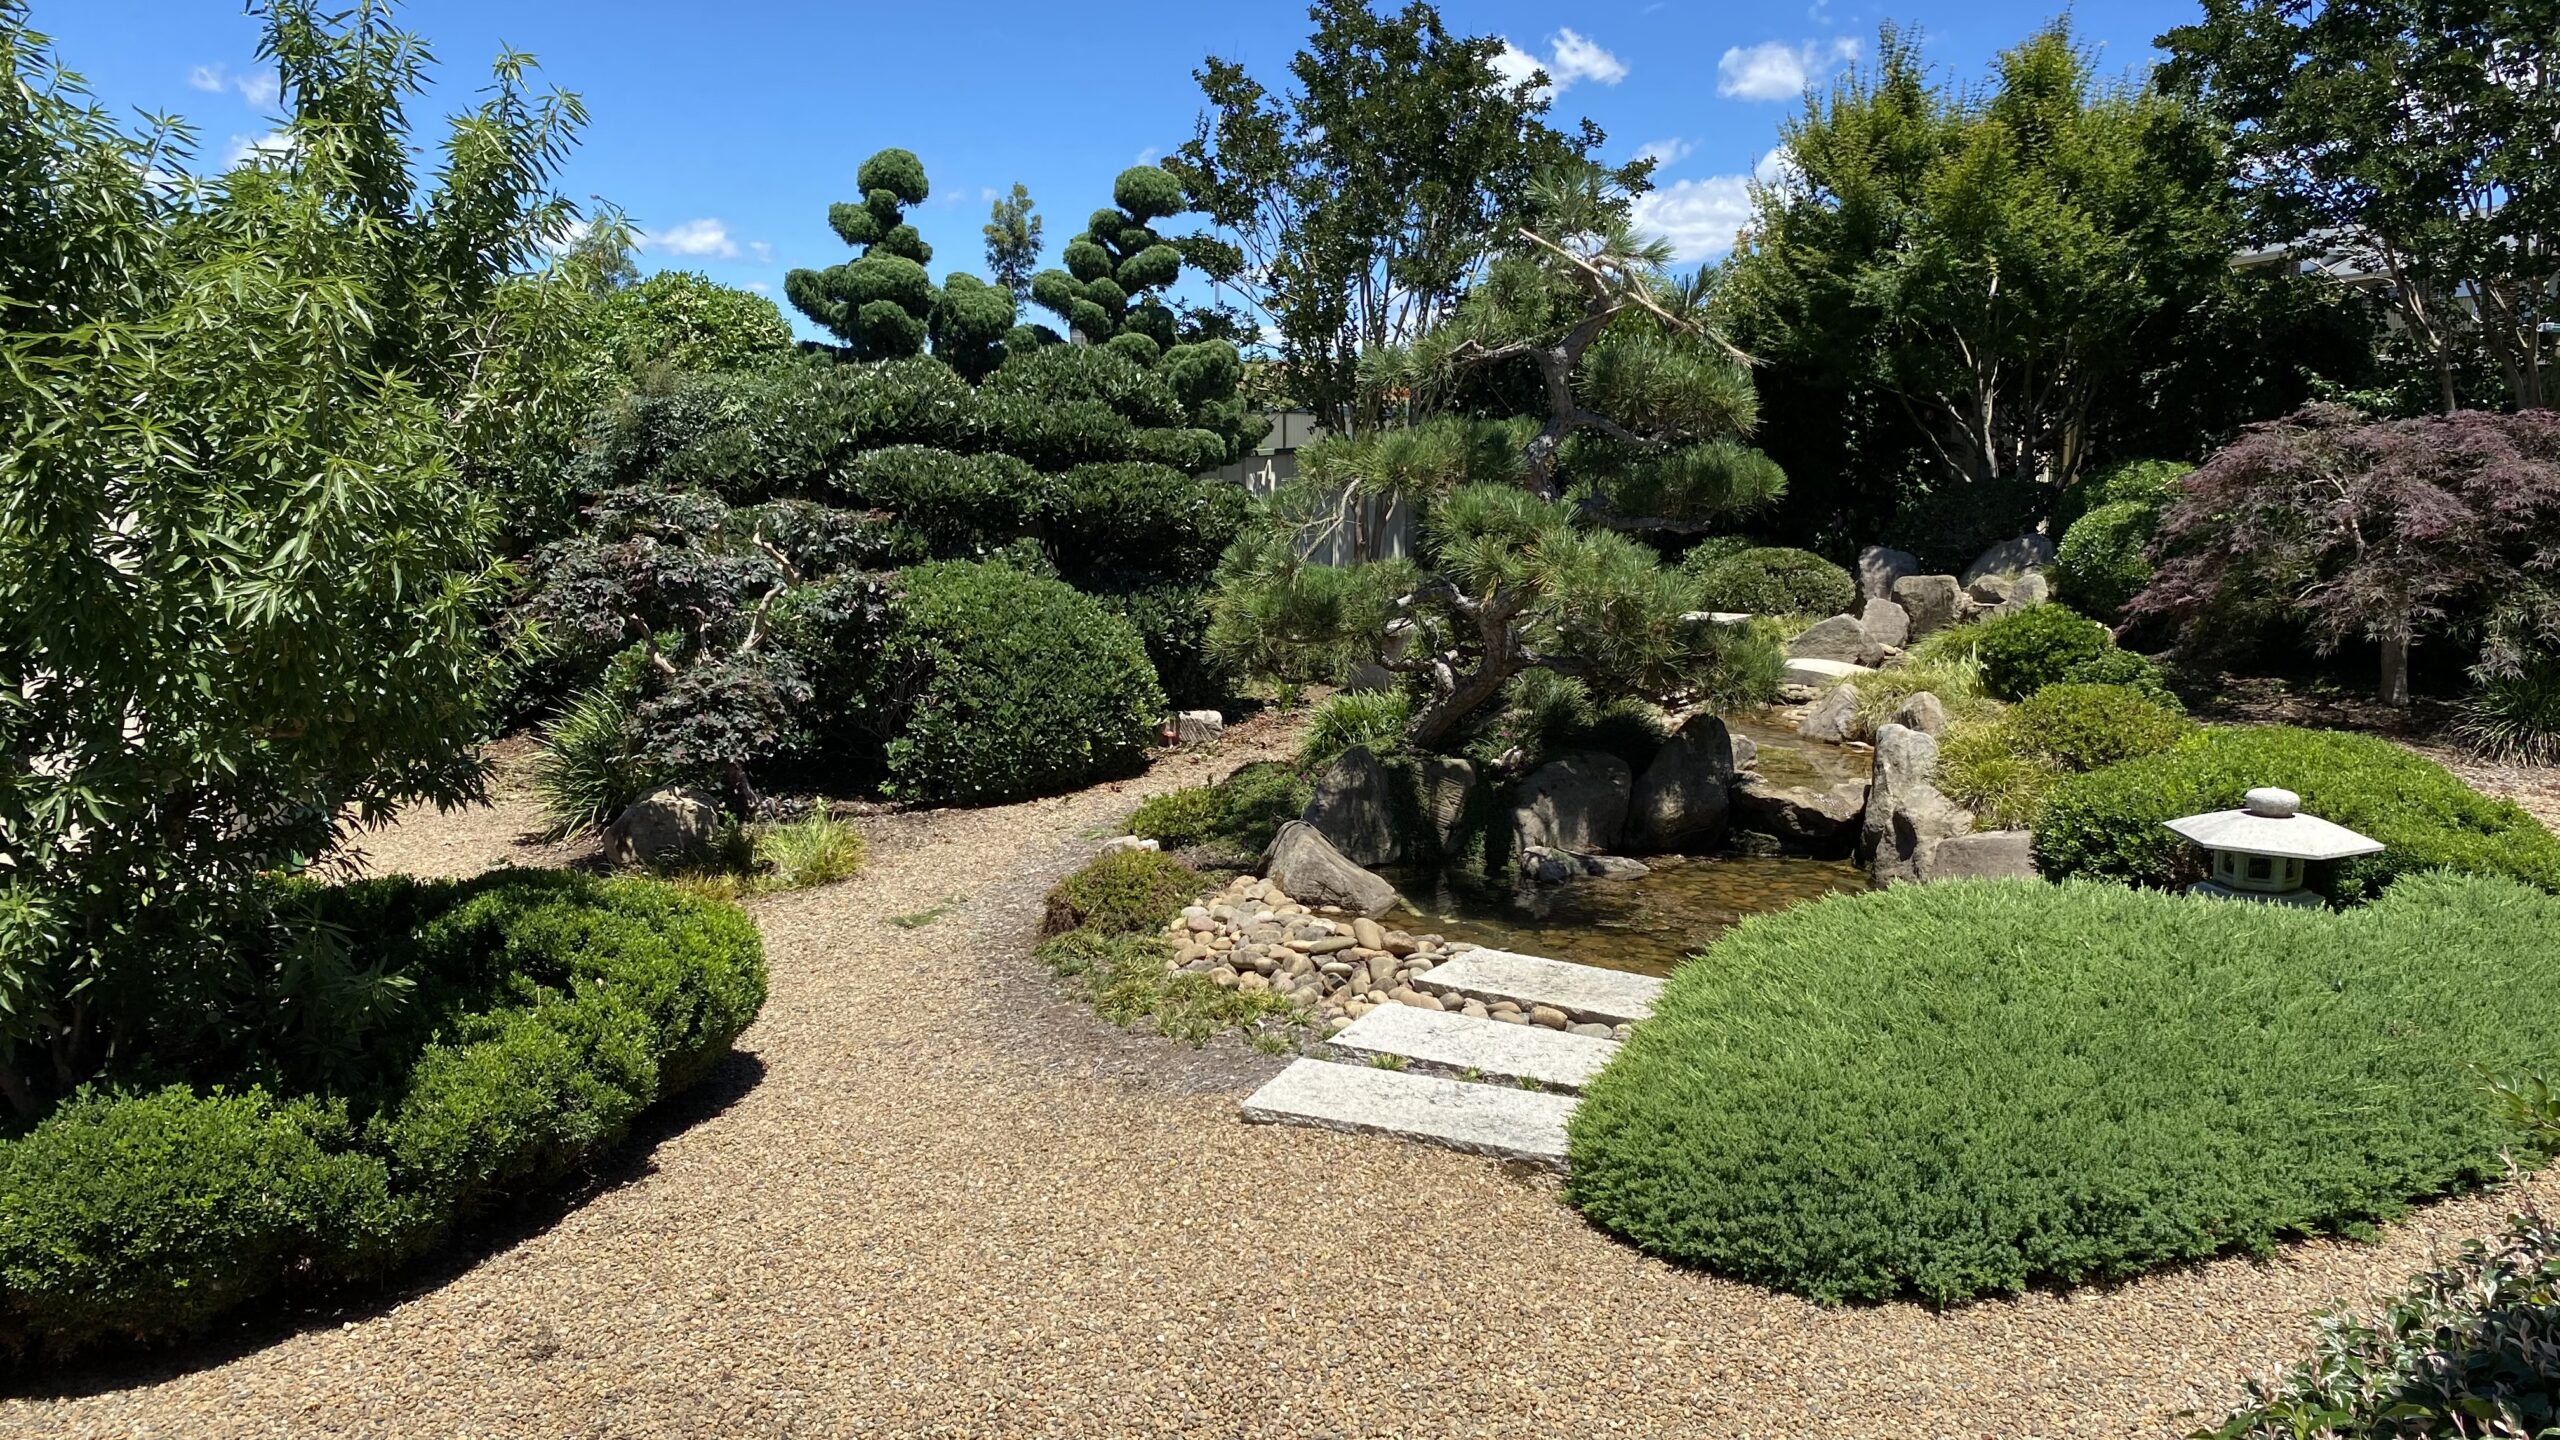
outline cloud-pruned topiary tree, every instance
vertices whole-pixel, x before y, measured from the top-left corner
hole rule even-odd
[[[786,294],[798,309],[845,342],[860,360],[916,355],[925,347],[936,291],[924,267],[933,253],[903,212],[927,199],[929,187],[921,161],[910,151],[889,147],[870,156],[856,173],[863,201],[830,206],[830,225],[848,245],[863,247],[857,258],[824,270],[794,269],[786,275]]]
[[[1189,206],[1177,177],[1156,166],[1136,166],[1122,172],[1114,182],[1114,206],[1096,210],[1089,216],[1087,229],[1070,240],[1063,253],[1066,269],[1039,272],[1031,281],[1034,302],[1058,314],[1077,335],[1094,344],[1109,344],[1150,365],[1176,342],[1176,317],[1158,296],[1181,272],[1181,254],[1150,223],[1182,212]]]

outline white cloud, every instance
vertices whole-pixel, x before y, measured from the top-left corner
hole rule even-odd
[[[260,108],[271,105],[280,97],[280,78],[273,73],[234,75],[223,64],[194,65],[188,72],[187,83],[192,88],[212,94],[235,89],[249,106]]]
[[[768,282],[760,281],[748,282],[745,288],[754,293],[761,295],[769,294],[771,288]]]
[[[271,73],[253,76],[241,77],[235,83],[246,103],[253,107],[264,107],[274,104],[280,96],[281,78]]]
[[[1577,82],[1587,80],[1614,86],[1628,74],[1628,66],[1611,52],[1571,28],[1562,28],[1548,39],[1550,54],[1545,60],[1504,39],[1502,50],[1491,60],[1491,66],[1508,84],[1523,84],[1543,69],[1549,82],[1535,91],[1539,99],[1550,100]]]
[[[1162,153],[1158,147],[1149,146],[1142,149],[1138,154],[1134,163],[1140,166],[1154,165]]]
[[[715,218],[703,218],[683,222],[664,231],[651,232],[637,239],[638,247],[670,255],[697,258],[736,259],[741,249],[730,236],[723,222]]]
[[[219,92],[227,88],[229,83],[224,68],[219,65],[196,65],[190,69],[187,82],[192,88],[207,92]]]
[[[758,263],[771,264],[774,259],[774,250],[770,242],[755,241],[748,244],[748,251]]]
[[[1749,47],[1736,47],[1726,50],[1718,64],[1718,94],[1730,98],[1758,101],[1785,100],[1799,96],[1818,75],[1825,77],[1838,66],[1854,63],[1862,52],[1859,39],[1843,36],[1827,41],[1808,41],[1795,46],[1773,41]]]
[[[1750,183],[1783,183],[1791,170],[1789,159],[1782,147],[1764,154],[1750,175],[1734,174],[1678,181],[1640,196],[1634,202],[1632,219],[1637,230],[1670,240],[1677,258],[1684,263],[1703,263],[1727,254],[1751,218]]]
[[[292,141],[289,132],[278,130],[259,136],[232,134],[222,162],[226,168],[234,167],[253,159],[279,158],[291,152]]]
[[[593,222],[585,217],[565,223],[542,241],[545,251],[555,256],[564,255],[573,249],[593,231]]]
[[[1560,87],[1585,79],[1604,85],[1615,85],[1627,75],[1628,67],[1617,56],[1570,28],[1561,28],[1550,40],[1554,60],[1547,68]]]
[[[1679,136],[1651,142],[1638,149],[1635,159],[1654,161],[1658,170],[1674,166],[1694,151],[1694,142]]]

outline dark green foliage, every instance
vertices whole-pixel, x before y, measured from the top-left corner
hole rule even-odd
[[[2343,1311],[2321,1321],[2312,1358],[2275,1384],[2252,1382],[2252,1402],[2199,1440],[2294,1440],[2313,1435],[2345,1440],[2406,1440],[2466,1434],[2513,1436],[2547,1435],[2560,1426],[2560,1360],[2552,1346],[2553,1317],[2560,1314],[2560,1230],[2530,1207],[2490,1242],[2466,1241],[2459,1257],[2431,1269],[2372,1316]]]
[[[2299,793],[2305,811],[2366,834],[2388,846],[2381,854],[2312,869],[2311,886],[2344,905],[2369,898],[2406,873],[2433,867],[2505,876],[2560,893],[2560,840],[2513,803],[2484,797],[2438,765],[2377,737],[2284,727],[2213,727],[2167,751],[2066,780],[2053,791],[2035,825],[2037,864],[2047,877],[2092,876],[2151,886],[2177,885],[2204,878],[2196,848],[2161,827],[2169,818],[2238,807],[2248,788],[2276,785]]]
[[[1963,629],[1961,635],[1981,661],[1984,690],[1999,699],[2019,700],[2046,686],[2083,678],[2080,669],[2116,648],[2107,627],[2064,606],[2046,603],[1996,617]]]
[[[1183,410],[1168,379],[1122,353],[1101,345],[1048,347],[1008,361],[985,381],[983,392],[987,397],[1030,397],[1049,403],[1098,402],[1137,426],[1172,426],[1180,424]]]
[[[2044,687],[2022,701],[2003,719],[2022,745],[2074,772],[2090,771],[2128,759],[2163,751],[2194,733],[2196,726],[2174,705],[2127,686],[2073,682]]]
[[[2548,1055],[2560,1040],[2560,959],[2549,944],[2560,901],[2500,878],[2433,876],[2408,880],[2374,905],[2344,915],[2191,899],[2093,884],[1948,882],[1830,900],[1748,920],[1674,975],[1664,999],[1586,1094],[1571,1122],[1571,1200],[1593,1221],[1656,1255],[1836,1302],[1915,1295],[1937,1303],[2111,1279],[2231,1251],[2264,1254],[2295,1235],[2364,1232],[2421,1199],[2499,1178],[2510,1150],[2538,1159],[2470,1069]]]
[[[1698,702],[1716,713],[1730,713],[1775,703],[1785,679],[1788,660],[1784,636],[1775,627],[1756,624],[1718,627],[1709,640],[1715,658],[1705,686],[1699,693]]]
[[[1264,761],[1246,764],[1215,785],[1172,792],[1146,801],[1131,821],[1131,832],[1175,848],[1210,847],[1240,858],[1262,855],[1281,826],[1300,817],[1313,796],[1313,785],[1299,769],[1283,763]]]
[[[0,1149],[0,1349],[68,1351],[104,1342],[163,1339],[199,1329],[226,1310],[285,1285],[366,1281],[435,1244],[472,1215],[573,1179],[603,1158],[642,1108],[701,1079],[760,1008],[766,991],[760,940],[742,912],[645,880],[599,882],[564,872],[507,871],[463,883],[372,882],[336,890],[302,887],[312,923],[347,934],[393,967],[409,998],[366,1034],[357,1066],[321,1093],[271,1099],[274,1088],[192,1089],[185,1086],[85,1092]],[[233,1032],[229,1048],[202,1056],[206,1070],[292,1079],[310,1068],[277,1034]],[[165,1043],[156,1057],[163,1066],[184,1056]]]
[[[995,453],[964,455],[924,446],[902,445],[865,451],[847,465],[840,483],[857,504],[890,512],[935,558],[978,558],[1015,539],[1037,531],[1051,507],[1056,481],[1010,455]]]
[[[1123,621],[1140,637],[1170,704],[1177,708],[1205,707],[1232,693],[1231,675],[1208,651],[1209,587],[1204,584],[1154,580],[1131,583],[1124,576],[1119,588],[1088,589],[1095,602]]]
[[[1175,857],[1156,851],[1121,849],[1104,853],[1054,886],[1045,901],[1044,933],[1057,934],[1072,929],[1084,929],[1103,934],[1153,934],[1160,931],[1200,894],[1201,877]]]
[[[1005,360],[1004,340],[1016,323],[1016,305],[1013,295],[1002,287],[992,286],[965,272],[952,272],[933,299],[927,323],[934,355],[964,376],[974,379],[984,376]]]
[[[583,500],[639,485],[704,490],[737,503],[776,496],[824,495],[829,479],[857,443],[881,443],[868,435],[874,376],[890,367],[845,367],[786,357],[735,370],[702,375],[653,369],[593,414],[565,479],[572,494]]]
[[[744,367],[789,354],[793,345],[790,327],[777,306],[765,296],[719,284],[699,274],[682,271],[664,271],[610,293],[601,305],[601,324],[607,333],[606,346],[620,370],[635,374],[654,367],[687,372],[718,371]]]
[[[845,342],[855,359],[872,360],[917,355],[924,347],[937,294],[925,269],[932,252],[903,217],[905,207],[922,203],[930,191],[920,162],[911,152],[886,148],[865,161],[856,178],[865,192],[862,203],[837,203],[829,209],[829,224],[846,244],[862,248],[859,257],[825,270],[793,269],[785,277],[786,295],[810,319]]]
[[[963,450],[977,448],[977,392],[952,367],[932,358],[910,357],[846,370],[853,393],[850,415],[856,438],[865,447],[916,444]]]
[[[2073,523],[2063,537],[2052,572],[2058,598],[2089,615],[2113,616],[2149,583],[2153,570],[2145,551],[2158,525],[2158,507],[2137,501],[2119,501],[2098,506]]]
[[[889,741],[885,752],[890,792],[907,799],[987,804],[1068,789],[1141,766],[1166,705],[1139,637],[1090,598],[1061,583],[1002,565],[947,562],[902,571],[898,618],[879,659],[874,707]]]
[[[2160,702],[2182,708],[2182,703],[2168,685],[2162,666],[2150,657],[2120,648],[2111,648],[2094,657],[2075,663],[2064,674],[2064,683],[2115,685],[2137,690]]]
[[[575,835],[608,825],[623,809],[663,782],[649,763],[634,712],[642,685],[643,652],[637,646],[608,666],[605,676],[590,688],[573,695],[559,713],[541,727],[530,781],[557,836]]]
[[[2509,674],[2474,673],[2472,691],[2463,701],[2455,733],[2478,751],[2501,762],[2546,765],[2560,763],[2560,659],[2538,659],[2525,663]]]
[[[2137,504],[2156,512],[2181,495],[2184,479],[2197,467],[2182,460],[2138,459],[2113,464],[2063,493],[2054,504],[2054,521],[2058,528],[2066,529],[2092,511],[2110,505]]]
[[[1405,733],[1412,717],[1412,697],[1400,691],[1345,691],[1327,697],[1310,713],[1300,745],[1299,764],[1309,774],[1318,774],[1349,750],[1359,746],[1378,756],[1392,756],[1404,749]]]
[[[1086,230],[1071,239],[1062,253],[1066,269],[1040,272],[1030,282],[1033,301],[1052,311],[1096,349],[1125,333],[1144,336],[1161,349],[1176,341],[1176,319],[1156,295],[1178,277],[1183,256],[1148,225],[1188,208],[1179,179],[1161,168],[1140,165],[1123,172],[1113,186],[1118,208],[1093,211]]]
[[[1134,429],[1126,418],[1101,401],[1052,402],[1020,394],[984,396],[980,402],[980,418],[984,434],[993,447],[1020,458],[1045,471],[1065,470],[1080,464],[1128,460],[1134,453]]]
[[[1247,524],[1251,500],[1242,486],[1213,479],[1195,479],[1174,468],[1144,463],[1080,465],[1058,478],[1059,494],[1046,532],[1050,548],[1064,573],[1083,580],[1125,572],[1154,573],[1191,580],[1207,576]]]
[[[1846,570],[1808,552],[1789,548],[1748,548],[1724,555],[1701,545],[1684,557],[1683,568],[1697,580],[1700,608],[1718,611],[1773,615],[1813,614],[1827,616],[1849,610],[1856,598],[1856,584]]]

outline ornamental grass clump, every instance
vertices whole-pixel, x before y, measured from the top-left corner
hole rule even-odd
[[[1592,1222],[1655,1255],[1835,1303],[1912,1296],[1935,1303],[2107,1280],[2230,1252],[2263,1255],[2295,1236],[2366,1233],[2418,1200],[2499,1179],[2510,1154],[2539,1164],[2545,1143],[2516,1129],[2473,1071],[2547,1057],[2560,1040],[2560,900],[2501,877],[2413,875],[2372,905],[2344,914],[2210,901],[2087,883],[1953,881],[1823,901],[1746,921],[1673,977],[1655,1012],[1587,1091],[1570,1125],[1570,1199]]]

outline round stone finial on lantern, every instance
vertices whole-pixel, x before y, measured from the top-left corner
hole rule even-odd
[[[2167,828],[2209,851],[2209,878],[2190,887],[2190,894],[2218,898],[2246,899],[2309,908],[2324,906],[2322,897],[2304,887],[2307,864],[2376,853],[2385,848],[2380,842],[2318,817],[2300,813],[2300,795],[2278,786],[2248,789],[2239,809],[2190,816],[2165,822]]]

